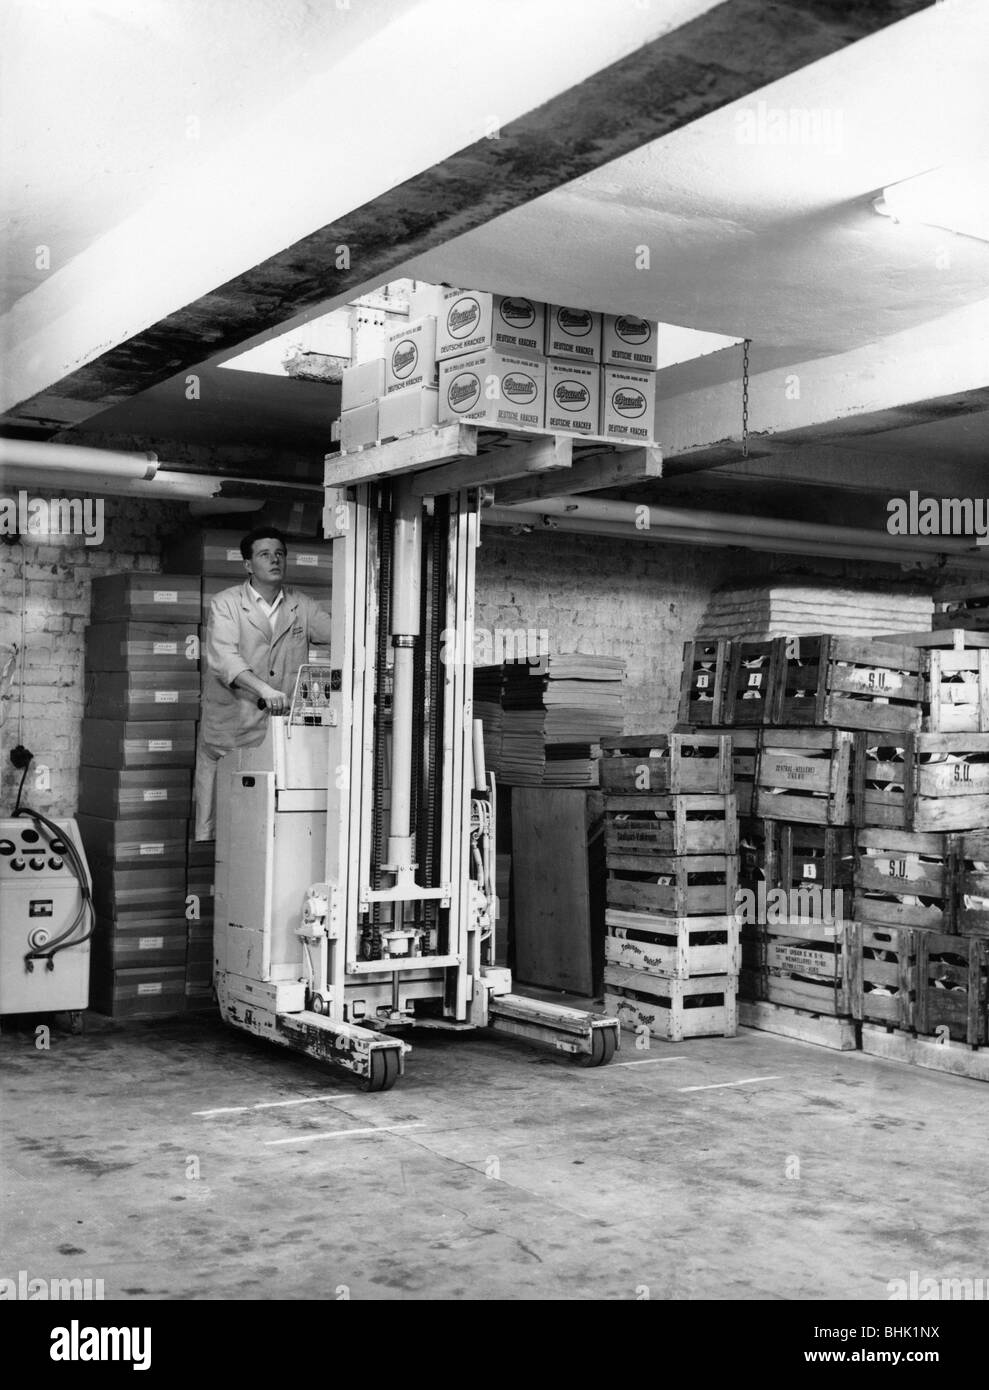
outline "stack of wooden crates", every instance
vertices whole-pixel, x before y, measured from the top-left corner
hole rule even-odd
[[[842,1047],[855,1047],[873,1028],[978,1045],[986,1043],[986,938],[989,934],[989,845],[989,655],[989,639],[945,630],[867,641],[826,636],[731,642],[702,640],[686,644],[679,727],[731,730],[740,814],[741,881],[752,897],[744,901],[741,984],[743,1021]]]
[[[730,735],[677,734],[620,738],[603,742],[599,769],[605,809],[607,892],[604,981],[606,1011],[635,1031],[675,1042],[687,1037],[735,1034],[739,959],[738,923],[733,911],[738,882],[738,818],[734,794]]]

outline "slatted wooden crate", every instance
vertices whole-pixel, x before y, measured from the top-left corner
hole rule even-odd
[[[890,826],[922,832],[976,829],[989,824],[989,734],[903,734],[895,736],[871,731],[856,734],[854,803],[856,823],[861,826]]]
[[[622,1026],[636,1031],[645,1027],[652,1036],[669,1041],[680,1041],[693,1037],[719,1036],[734,1037],[737,1030],[736,977],[722,975],[691,978],[665,978],[617,966],[605,966],[604,1004],[606,1014],[620,1019]]]
[[[885,1024],[896,1029],[908,1031],[914,1029],[917,983],[917,933],[913,928],[873,925],[864,921],[849,923],[852,1015],[858,1021]]]
[[[684,643],[684,656],[679,709],[680,723],[705,726],[722,724],[724,716],[724,695],[730,662],[731,644],[723,639],[700,639]]]
[[[913,928],[946,933],[953,930],[955,897],[955,862],[953,837],[943,832],[917,833],[887,827],[859,829],[856,838],[857,854],[855,866],[853,916],[856,921],[877,925]]]
[[[600,786],[605,792],[710,793],[731,793],[733,789],[732,747],[730,734],[674,733],[657,735],[636,735],[602,741],[602,757],[598,763]]]
[[[917,647],[926,658],[927,707],[922,726],[923,732],[989,732],[989,633],[971,632],[962,628],[935,631],[883,635],[877,641]]]
[[[927,657],[916,646],[825,635],[781,638],[773,706],[773,722],[783,726],[823,726],[847,729],[921,730],[925,704]]]
[[[763,867],[766,882],[774,887],[792,888],[801,885],[813,885],[827,892],[851,890],[854,864],[853,831],[849,828],[766,820],[763,832]]]
[[[934,613],[932,624],[933,629],[961,629],[978,632],[989,632],[989,580],[977,580],[942,586],[934,594]]]
[[[760,932],[760,959],[755,997],[788,1007],[826,1015],[845,1017],[851,1014],[851,974],[848,923],[800,922],[791,920],[784,928],[765,928]]]
[[[960,935],[968,937],[989,938],[989,830],[965,833],[956,837],[955,844],[956,870],[956,899],[955,928]]]
[[[607,853],[618,855],[677,855],[736,854],[738,846],[737,804],[734,795],[697,793],[676,795],[652,794],[606,795],[605,800],[605,844]]]
[[[989,997],[989,943],[981,939],[923,932],[917,936],[917,990],[916,1025],[918,1033],[929,1036],[946,1027],[951,1039],[980,1047],[987,1042],[987,1001]]]
[[[852,733],[830,729],[776,729],[763,731],[758,762],[754,812],[758,816],[770,819],[836,826],[850,825],[852,820],[852,756],[854,737]]]
[[[605,939],[605,963],[667,977],[686,978],[697,976],[737,975],[740,967],[739,926],[737,917],[724,915],[681,917],[646,914],[609,908],[604,916],[608,933]]]
[[[749,816],[752,810],[760,733],[759,728],[738,728],[722,726],[701,730],[694,730],[695,733],[705,732],[714,735],[728,735],[731,739],[731,758],[734,781],[734,793],[737,799],[739,816]]]
[[[675,916],[708,915],[731,915],[735,911],[738,880],[738,855],[700,855],[678,856],[609,854],[605,855],[608,871],[606,898],[608,908],[621,908],[647,913],[661,913]]]
[[[732,643],[731,654],[724,701],[724,723],[733,726],[766,726],[776,722],[776,705],[779,688],[780,666],[783,656],[783,642],[779,639],[739,640]]]

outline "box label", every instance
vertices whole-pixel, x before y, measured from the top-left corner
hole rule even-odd
[[[138,995],[160,995],[163,991],[163,986],[161,982],[143,982],[138,984],[137,989]]]
[[[155,703],[178,703],[179,691],[160,690],[155,692]]]
[[[314,567],[318,566],[318,555],[308,553],[304,554],[301,553],[295,556],[295,561],[298,566]]]
[[[239,549],[230,549],[228,548],[226,552],[226,560],[230,563],[241,561],[243,558]]]
[[[172,739],[153,739],[148,741],[148,752],[168,752],[172,751],[173,743]]]
[[[173,590],[155,590],[153,594],[153,601],[156,603],[178,603],[178,592]]]
[[[143,843],[139,845],[139,853],[143,856],[150,856],[163,855],[165,847],[162,841],[157,843]]]
[[[178,651],[178,646],[177,642],[161,642],[157,641],[153,643],[153,655],[177,655]]]
[[[151,789],[145,789],[143,793],[143,800],[146,802],[167,800],[168,796],[168,791],[164,788],[153,788]]]
[[[164,937],[159,936],[155,937],[143,937],[139,938],[138,947],[141,950],[161,950],[164,946]]]

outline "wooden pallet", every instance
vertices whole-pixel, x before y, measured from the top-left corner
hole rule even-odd
[[[740,967],[739,926],[737,918],[723,915],[680,917],[608,909],[604,915],[608,934],[605,939],[605,960],[608,964],[666,977],[684,978],[718,975],[737,975]]]
[[[685,856],[605,854],[607,867],[606,900],[609,908],[619,908],[648,913],[661,913],[675,916],[706,915],[731,915],[735,912],[738,881],[738,860],[736,855],[693,855]]]
[[[673,733],[657,735],[637,735],[601,741],[602,755],[598,765],[600,786],[605,792],[712,793],[728,794],[734,790],[731,735]]]
[[[635,1030],[646,1028],[652,1037],[679,1042],[687,1038],[717,1036],[734,1037],[737,1030],[736,977],[721,975],[683,979],[662,978],[617,966],[605,965],[604,1010],[609,1016],[619,1018],[623,1027]]]
[[[962,1043],[949,1040],[942,1042],[932,1038],[920,1037],[898,1030],[891,1031],[880,1025],[864,1022],[861,1026],[861,1050],[865,1054],[965,1078],[989,1082],[989,1048],[974,1048]]]
[[[945,1028],[952,1039],[979,1047],[987,1042],[987,1006],[989,1002],[989,943],[979,939],[924,932],[917,937],[917,990],[916,1027],[919,1035],[932,1035]]]
[[[858,1046],[856,1025],[852,1019],[818,1015],[808,1011],[778,1005],[765,1001],[740,1001],[738,1005],[738,1023],[742,1026],[841,1051],[854,1051]]]
[[[732,794],[633,794],[622,795],[610,794],[605,797],[605,844],[607,853],[623,855],[673,855],[736,854],[738,845],[737,802]]]
[[[942,832],[921,833],[879,827],[859,829],[856,836],[853,912],[855,920],[893,927],[909,927],[940,932],[953,931],[955,900],[955,866],[954,837]],[[929,899],[927,904],[911,901],[920,898]]]
[[[731,658],[731,645],[726,639],[699,639],[685,642],[679,708],[679,719],[681,723],[703,727],[722,724],[725,689]]]
[[[835,826],[850,825],[852,820],[852,769],[853,733],[830,729],[776,729],[763,731],[757,769],[754,814],[763,818]]]
[[[914,928],[874,925],[864,921],[855,921],[849,925],[849,942],[851,985],[851,1012],[854,1019],[909,1030],[914,1028],[917,980],[917,933]]]
[[[855,734],[854,783],[855,822],[860,826],[889,826],[922,832],[978,829],[989,824],[989,734],[903,734],[892,736],[885,732],[863,731]]]

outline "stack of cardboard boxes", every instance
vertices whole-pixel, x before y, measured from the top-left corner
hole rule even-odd
[[[344,453],[435,425],[459,422],[520,431],[561,432],[624,443],[654,443],[658,324],[637,317],[541,303],[523,297],[419,285],[410,299],[410,321],[386,333],[384,357],[359,363],[343,371],[340,444]]]

